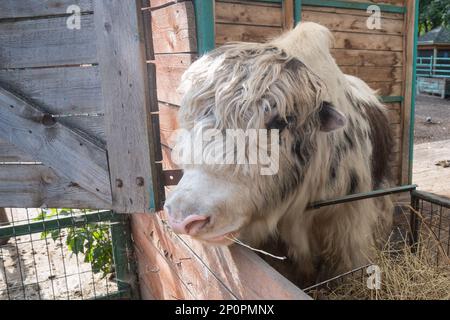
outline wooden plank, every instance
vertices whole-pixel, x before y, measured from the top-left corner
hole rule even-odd
[[[158,100],[175,105],[179,105],[182,97],[180,93],[177,91],[182,75],[192,63],[195,59],[197,55],[189,54],[175,54],[171,55],[155,55],[156,72],[157,90]]]
[[[403,57],[401,52],[378,51],[368,50],[361,50],[339,49],[332,49],[331,52],[337,63],[341,66],[367,66],[376,67],[399,66],[403,66]]]
[[[332,7],[348,9],[355,9],[362,10],[366,11],[371,3],[370,2],[350,1],[334,0],[302,0],[302,4],[313,6],[326,7]],[[385,4],[378,2],[373,2],[372,3],[378,5],[383,12],[405,13],[406,8],[402,6],[396,6],[389,4]]]
[[[357,32],[371,34],[396,35],[403,35],[403,20],[387,19],[381,16],[381,29],[370,29],[367,27],[367,23],[369,15],[365,16],[346,14],[342,13],[338,14],[314,11],[302,11],[302,21],[312,21],[324,25],[332,31],[353,32]]]
[[[92,0],[46,0],[45,2],[32,0],[2,0],[0,3],[0,19],[11,18],[37,17],[41,16],[60,15],[66,14],[67,8],[72,5],[80,6],[81,12],[93,12]]]
[[[387,35],[382,35],[374,34],[370,35],[370,41],[368,41],[368,34],[354,33],[334,31],[333,34],[335,40],[333,48],[338,49],[345,49],[368,50],[397,51],[403,51],[403,37],[399,36]]]
[[[183,2],[152,11],[152,20],[151,22],[153,35],[154,51],[156,53],[192,52],[197,52],[197,42],[195,28],[195,16],[193,4],[190,2]]]
[[[0,165],[0,205],[4,207],[31,208],[47,207],[54,208],[79,208],[102,209],[110,209],[111,205],[82,188],[78,184],[71,180],[57,175],[54,170],[43,165]]]
[[[151,274],[150,291],[159,299],[232,299],[234,298],[229,289],[221,283],[203,262],[196,257],[195,253],[191,251],[182,244],[177,237],[162,226],[158,216],[151,216],[140,214],[136,214],[132,218],[133,237],[142,254],[139,262],[145,265],[144,269],[156,271]],[[158,275],[157,280],[154,275]]]
[[[111,202],[111,195],[106,151],[80,135],[69,129],[51,117],[42,112],[21,98],[0,87],[0,138],[17,147],[37,160],[54,169],[57,174],[66,178],[80,186],[105,202]]]
[[[340,68],[344,73],[356,76],[367,82],[376,82],[389,80],[395,82],[402,81],[403,73],[403,68],[401,67],[349,67],[345,66]]]
[[[13,145],[6,142],[0,139],[0,162],[35,162],[35,160],[31,157],[25,153],[23,152]]]
[[[78,115],[68,116],[57,118],[59,122],[63,124],[72,130],[77,132],[95,142],[98,142],[98,145],[104,148],[106,145],[105,120],[105,116],[100,114],[100,115],[91,116],[85,115]]]
[[[75,67],[53,68],[24,69],[10,70],[0,70],[0,83],[3,87],[7,87],[20,94],[28,98],[51,114],[63,115],[87,113],[102,113],[103,108],[99,72],[97,65],[90,67]]]
[[[385,96],[383,97],[392,96],[401,96],[401,95],[403,91],[403,83],[401,82],[394,82],[374,81],[375,82],[370,81],[366,83],[372,88],[372,89],[377,90],[379,96]]]
[[[283,29],[285,30],[289,30],[294,28],[295,24],[294,15],[295,17],[294,10],[294,0],[286,0],[282,2],[283,20]]]
[[[412,166],[412,152],[411,137],[413,134],[411,126],[415,126],[411,121],[411,117],[414,104],[415,93],[413,90],[415,80],[416,81],[414,73],[415,58],[416,26],[416,11],[419,5],[416,1],[408,1],[407,4],[408,14],[406,15],[405,26],[405,58],[405,66],[403,75],[405,83],[403,96],[405,97],[402,118],[403,125],[402,140],[403,140],[402,149],[401,180],[405,185],[411,180]]]
[[[181,237],[171,233],[162,225],[159,215],[155,217],[145,217],[149,222],[149,226],[144,227],[148,232],[147,242],[153,242],[161,247],[160,251],[174,263],[179,264],[178,271],[179,276],[192,284],[191,289],[198,299],[236,298],[241,299],[310,299],[303,292],[278,273],[254,253],[240,247],[216,247],[205,245],[188,237]],[[199,273],[198,269],[204,270],[205,266],[210,273],[206,271]],[[205,279],[209,285],[205,286]],[[194,268],[190,267],[194,264]]]
[[[265,42],[269,40],[273,39],[280,35],[283,31],[281,27],[250,26],[248,25],[234,25],[228,24],[216,23],[216,45],[222,45],[228,42],[234,41],[255,42]]]
[[[163,103],[160,103],[159,106],[160,131],[161,139],[161,143],[166,145],[172,147],[175,141],[175,134],[174,136],[175,131],[179,126],[178,119],[178,115],[179,107]]]
[[[279,7],[268,7],[258,6],[253,3],[232,3],[216,1],[215,10],[215,18],[217,23],[224,23],[246,25],[270,26],[281,27],[283,26],[282,12]]]
[[[358,16],[369,17],[369,15],[365,10],[351,9],[347,9],[331,7],[322,7],[303,5],[302,8],[302,13],[305,12],[315,11],[318,12],[325,12],[337,14],[349,14]],[[404,20],[404,14],[400,13],[395,13],[382,11],[382,17],[386,19]]]
[[[152,212],[157,208],[161,208],[163,199],[161,194],[163,187],[158,178],[159,177],[155,162],[157,145],[153,136],[153,127],[151,117],[152,104],[157,104],[155,92],[150,91],[147,67],[140,0],[128,2],[116,0],[95,1],[94,7],[96,12],[95,21],[99,50],[99,57],[104,100],[106,132],[110,175],[112,183],[113,208],[118,212],[130,213],[143,212]]]
[[[71,30],[67,28],[66,22],[67,18],[63,17],[43,19],[24,20],[11,22],[4,22],[0,23],[0,43],[2,44],[0,48],[0,69],[15,68],[38,67],[87,64],[96,62],[96,46],[93,19],[93,14],[81,16],[81,30]]]

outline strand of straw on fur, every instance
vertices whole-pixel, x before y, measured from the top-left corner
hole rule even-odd
[[[421,213],[413,208],[412,206],[408,206],[414,213],[418,215],[421,220],[428,230],[433,236],[433,237],[441,252],[444,257],[450,262],[450,259],[446,253],[439,238],[427,223],[425,220],[425,219]]]
[[[228,237],[224,237],[227,239],[234,242],[235,243],[245,247],[253,251],[258,252],[265,255],[269,256],[276,259],[282,260],[286,260],[288,258],[285,256],[277,256],[269,253],[263,250],[257,249],[250,246],[244,243],[232,235],[232,238]]]

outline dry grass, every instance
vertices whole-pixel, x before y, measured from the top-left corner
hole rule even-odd
[[[369,289],[367,284],[368,278],[365,268],[355,273],[329,283],[327,289],[318,289],[308,292],[311,296],[320,299],[345,300],[354,299],[367,300],[450,300],[450,260],[443,249],[443,246],[431,228],[424,224],[420,234],[420,239],[414,254],[405,238],[395,242],[389,241],[385,248],[376,250],[372,263],[381,269],[381,285],[379,289]]]

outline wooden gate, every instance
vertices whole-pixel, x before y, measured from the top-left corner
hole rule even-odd
[[[110,209],[123,213],[150,212],[160,208],[164,197],[160,181],[162,174],[158,119],[154,79],[154,70],[146,64],[151,48],[146,48],[140,1],[50,0],[46,1],[22,0],[20,1],[0,1],[0,207],[38,207]]]

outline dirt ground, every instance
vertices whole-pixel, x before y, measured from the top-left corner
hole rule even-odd
[[[450,99],[442,99],[438,97],[425,95],[417,95],[416,102],[415,140],[415,144],[445,140],[450,140]],[[427,122],[427,117],[431,117],[431,121]]]
[[[101,274],[93,274],[90,263],[84,263],[84,255],[74,255],[69,251],[65,242],[66,238],[64,230],[56,241],[49,237],[42,240],[40,233],[11,238],[7,244],[0,246],[0,300],[55,300],[68,299],[72,300],[89,299],[104,296],[117,291],[117,284],[107,277],[102,279]],[[13,209],[13,216],[11,216],[11,209],[6,209],[10,221],[14,221],[15,225],[24,224],[38,215],[37,210],[28,209],[28,215],[26,209]]]

